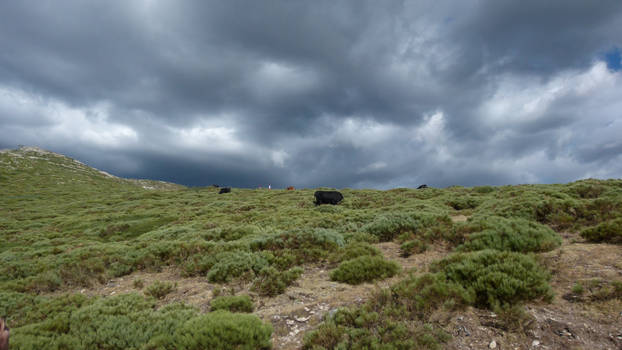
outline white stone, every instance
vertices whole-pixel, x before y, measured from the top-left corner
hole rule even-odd
[[[490,350],[491,349],[495,349],[497,346],[497,344],[495,340],[492,340],[489,345]]]

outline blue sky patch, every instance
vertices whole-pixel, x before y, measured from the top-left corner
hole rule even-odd
[[[615,48],[606,52],[604,56],[604,59],[607,64],[607,67],[611,70],[616,71],[620,71],[622,68],[622,53],[620,49],[619,48]]]

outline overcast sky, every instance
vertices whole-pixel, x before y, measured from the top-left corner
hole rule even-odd
[[[29,144],[64,154],[121,177],[159,179],[195,186],[215,184],[243,187],[268,186],[377,188],[414,187],[424,183],[435,187],[540,183],[562,183],[584,178],[622,178],[622,1],[524,1],[251,1],[138,1],[24,1],[0,2],[0,149]]]

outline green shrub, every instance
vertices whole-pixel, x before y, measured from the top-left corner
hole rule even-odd
[[[295,254],[300,263],[316,261],[321,258],[326,256],[329,252],[337,249],[345,244],[343,236],[335,231],[328,229],[319,228],[311,230],[311,229],[287,231],[279,234],[257,238],[250,242],[250,248],[255,251],[264,250],[269,250],[275,252],[286,249]]]
[[[561,245],[561,237],[548,227],[538,223],[519,218],[512,219],[508,219],[500,217],[487,217],[476,219],[467,224],[481,229],[481,231],[470,234],[462,245],[458,247],[458,251],[473,251],[487,249],[491,249],[520,252],[541,252],[553,250]]]
[[[175,348],[181,350],[226,349],[249,350],[272,349],[271,340],[272,328],[270,324],[263,323],[257,316],[248,314],[236,314],[225,311],[216,311],[204,315],[198,316],[187,321],[179,328],[175,334]]]
[[[339,309],[335,314],[315,330],[305,335],[303,349],[308,350],[351,349],[384,349],[388,350],[409,349],[441,349],[441,344],[451,337],[441,329],[428,324],[414,324],[409,320],[399,318],[399,311],[390,306],[383,310],[373,310],[368,304],[361,307]]]
[[[454,281],[449,280],[444,273],[428,273],[420,276],[410,276],[391,287],[392,303],[404,306],[404,314],[417,319],[424,320],[431,315],[432,312],[442,307],[449,309],[475,304],[475,292]]]
[[[134,288],[138,289],[142,289],[144,286],[144,281],[141,279],[135,279],[133,282],[133,284]]]
[[[576,282],[573,286],[572,289],[572,293],[578,294],[579,295],[584,293],[584,289],[582,284],[580,282]]]
[[[211,311],[222,310],[233,312],[249,313],[253,312],[254,307],[252,301],[248,295],[242,295],[238,296],[222,296],[212,299],[210,303]]]
[[[426,251],[428,247],[426,243],[424,241],[417,239],[416,239],[405,242],[400,246],[401,254],[403,257],[407,257],[413,254],[418,254],[422,253]]]
[[[164,298],[167,294],[171,293],[176,287],[176,285],[170,282],[166,282],[156,281],[149,286],[148,286],[144,293],[147,295],[152,296],[158,299]]]
[[[155,310],[155,302],[135,294],[128,294],[119,296],[88,300],[79,296],[64,297],[60,303],[53,299],[41,299],[41,305],[51,307],[43,310],[47,314],[29,320],[28,325],[20,327],[14,326],[11,341],[12,348],[25,350],[48,349],[67,349],[78,350],[101,349],[117,350],[142,348],[152,339],[158,338],[170,347],[175,343],[173,336],[178,327],[199,313],[196,309],[178,304],[172,304]],[[82,302],[75,303],[79,298]]]
[[[215,257],[216,263],[211,268],[207,276],[208,280],[213,283],[222,283],[227,282],[234,278],[239,277],[246,273],[255,274],[268,265],[268,262],[259,254],[240,251],[218,253]]]
[[[460,196],[456,197],[453,197],[445,203],[456,210],[473,209],[480,205],[483,201],[479,198],[470,196]]]
[[[330,258],[331,261],[336,262],[341,262],[353,259],[358,257],[367,255],[372,256],[377,256],[381,255],[380,250],[374,247],[367,243],[359,242],[353,242],[355,243],[350,243],[341,249],[335,252]]]
[[[553,297],[553,293],[548,283],[551,274],[539,265],[533,256],[513,252],[490,250],[483,250],[475,252],[454,254],[436,263],[432,269],[444,273],[449,281],[453,281],[474,292],[476,297],[475,301],[476,305],[488,307],[495,305],[515,304],[524,301],[539,299],[550,301]]]
[[[330,276],[332,280],[352,284],[359,284],[365,282],[369,282],[394,276],[398,272],[400,268],[397,263],[385,260],[383,257],[366,255],[350,260],[341,263],[337,269],[333,270]]]
[[[495,188],[491,186],[476,186],[478,187],[473,187],[473,191],[477,193],[484,194],[486,194],[495,191]]]
[[[396,237],[406,232],[416,233],[420,226],[418,222],[412,216],[404,214],[395,214],[389,215],[382,216],[376,219],[371,223],[366,225],[363,229],[367,232],[378,237],[381,242],[391,241]]]
[[[273,267],[265,267],[260,271],[251,288],[261,295],[268,296],[275,296],[284,292],[288,286],[292,284],[303,272],[302,268],[298,267],[293,268],[287,271],[279,271]]]
[[[622,244],[622,218],[618,218],[616,219],[604,222],[594,227],[588,228],[581,232],[581,236],[587,240],[593,242],[604,242],[616,244]]]

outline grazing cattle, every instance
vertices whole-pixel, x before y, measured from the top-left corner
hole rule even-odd
[[[326,204],[330,204],[335,205],[342,201],[343,200],[343,196],[340,192],[336,191],[316,191],[314,194],[315,198],[315,202],[313,202],[317,205]]]
[[[231,191],[231,188],[229,187],[224,187],[220,189],[219,194],[228,193],[232,192]]]
[[[8,326],[6,324],[4,319],[0,318],[0,350],[8,350],[9,348],[9,344],[10,330]]]
[[[296,189],[292,186],[288,186],[287,189],[288,190],[294,190]]]
[[[424,189],[429,187],[425,184],[421,185],[416,189]]]

